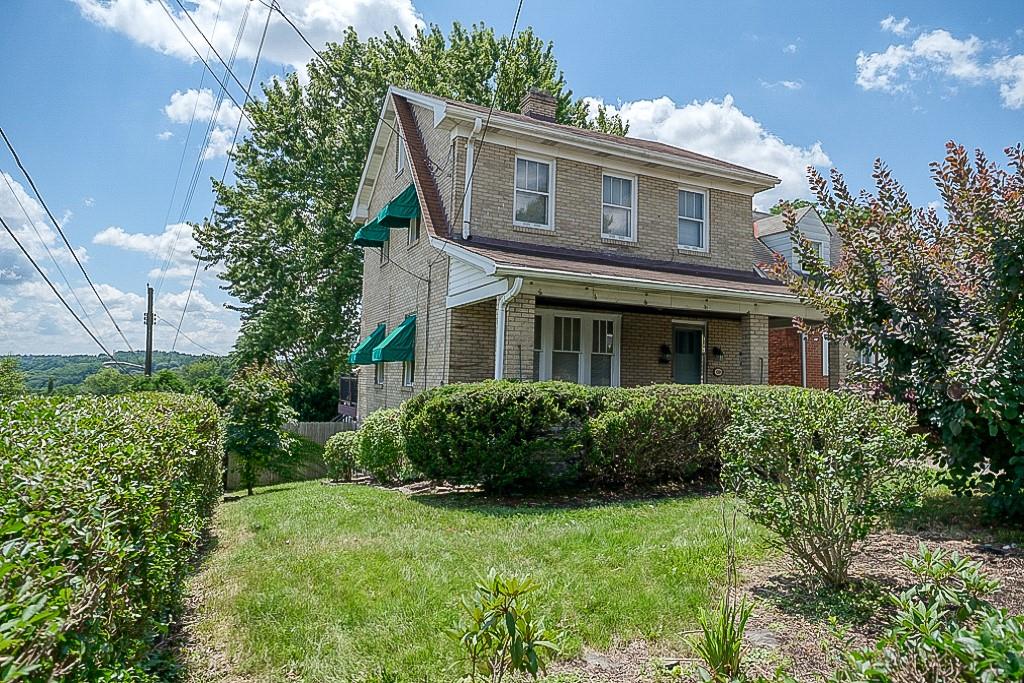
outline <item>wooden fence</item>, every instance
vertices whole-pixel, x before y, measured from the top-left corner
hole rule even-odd
[[[303,481],[327,477],[326,467],[321,457],[312,457],[298,465],[290,476],[284,477],[272,472],[263,472],[259,478],[257,485],[264,486],[297,481]],[[321,445],[325,443],[329,437],[343,431],[353,431],[356,427],[354,422],[299,422],[286,424],[284,428],[288,431],[305,437]],[[233,457],[229,455],[227,465],[226,490],[230,491],[240,489],[240,477]]]

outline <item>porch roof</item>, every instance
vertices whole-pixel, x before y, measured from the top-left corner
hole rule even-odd
[[[709,295],[720,294],[757,298],[764,297],[780,301],[797,301],[797,297],[783,283],[760,276],[754,270],[746,271],[624,256],[620,255],[482,238],[477,237],[469,241],[460,240],[456,242],[459,247],[494,264],[493,275],[547,277],[564,280],[576,280],[584,284],[597,280],[613,282],[619,286],[643,288],[647,286],[672,287],[694,291],[706,291]]]

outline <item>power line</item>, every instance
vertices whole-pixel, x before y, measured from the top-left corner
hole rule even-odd
[[[18,166],[28,181],[35,195],[59,233],[93,292],[120,336],[133,354],[134,350],[104,301],[68,239],[61,226],[45,202],[33,179],[23,164],[8,136],[0,126],[0,134]]]
[[[228,63],[224,60],[210,41],[196,23],[184,5],[180,0],[175,1],[189,21],[206,43],[209,48],[217,58],[225,67],[228,73],[239,87],[243,88],[246,94],[246,99],[243,105],[247,103],[250,98],[249,92],[234,73]]]
[[[216,352],[201,344],[196,341],[171,322],[166,319],[156,315],[157,322],[164,323],[176,331],[175,339],[179,334],[198,348],[211,354],[212,355],[221,355]]]
[[[116,362],[116,358],[113,355],[89,328],[67,302],[46,274],[33,258],[1,215],[0,222],[19,248],[35,269],[46,282],[54,293],[79,324],[89,335],[92,339],[103,351],[112,360]]]
[[[276,0],[272,0],[272,4],[268,11],[263,29],[246,90],[247,94],[252,89],[258,67]],[[180,316],[176,334],[172,346],[172,351],[176,345],[178,334],[184,334],[181,330],[187,310],[195,286],[204,251],[200,249],[184,305]],[[226,158],[221,180],[222,185],[224,183],[231,161],[232,154],[234,150],[241,127],[241,118],[239,118],[232,138],[232,142]],[[211,219],[216,209],[217,201],[216,196],[211,209]]]
[[[163,10],[186,42],[190,45],[197,57],[225,92],[234,105],[242,111],[242,115],[248,117],[245,113],[243,108],[229,91],[226,86],[217,75],[207,61],[201,54],[174,18],[172,14],[164,4],[163,0],[158,0],[157,3]]]
[[[27,210],[15,191],[7,174],[1,173],[12,195],[17,203],[40,243],[43,247],[61,276],[69,291],[82,311],[89,323],[95,325],[90,316],[88,310],[81,301],[76,292],[72,284],[44,239],[35,221]]]

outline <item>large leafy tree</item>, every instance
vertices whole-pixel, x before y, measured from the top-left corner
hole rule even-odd
[[[856,349],[877,354],[882,363],[866,369],[860,379],[873,381],[879,391],[916,407],[921,423],[933,429],[945,446],[945,457],[952,479],[963,490],[980,487],[993,493],[990,499],[1000,512],[1024,518],[1024,345],[1024,147],[1007,148],[1008,169],[989,162],[979,150],[972,159],[963,147],[950,142],[944,161],[932,165],[932,176],[944,203],[946,220],[933,208],[913,209],[905,191],[880,161],[874,168],[875,193],[851,194],[840,173],[833,171],[830,184],[811,168],[810,179],[821,206],[836,216],[835,227],[843,243],[841,261],[833,268],[821,261],[805,239],[798,240],[797,251],[809,274],[798,278],[779,261],[774,268],[804,300],[824,313],[828,334],[847,341]],[[793,229],[793,211],[786,212]]]
[[[419,29],[411,38],[397,32],[362,41],[352,29],[323,52],[324,61],[310,61],[306,84],[295,73],[264,85],[264,98],[246,107],[253,124],[250,136],[235,149],[235,184],[214,183],[219,210],[195,232],[211,263],[222,263],[228,291],[239,300],[242,324],[236,351],[240,365],[276,360],[289,372],[294,389],[293,404],[306,418],[328,417],[335,411],[335,378],[347,368],[346,358],[358,329],[362,250],[350,244],[354,227],[347,218],[386,91],[390,84],[489,106],[497,86],[496,107],[515,110],[528,87],[540,87],[556,96],[558,121],[625,135],[623,121],[602,111],[592,120],[583,101],[572,97],[549,44],[527,29],[511,40],[480,24],[467,28],[455,23],[447,35],[437,26]]]

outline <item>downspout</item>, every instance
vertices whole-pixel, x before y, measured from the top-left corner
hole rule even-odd
[[[521,290],[523,283],[523,277],[516,277],[507,291],[496,299],[496,328],[494,378],[499,380],[504,377],[506,314],[506,306]]]
[[[478,116],[475,120],[473,129],[467,141],[466,150],[466,163],[464,171],[465,182],[464,185],[464,194],[462,224],[462,238],[467,241],[471,236],[471,214],[472,192],[472,178],[475,161],[474,160],[475,149],[473,141],[474,136],[482,129],[482,121]]]
[[[806,333],[800,333],[801,347],[801,375],[802,387],[806,388],[808,386],[807,379],[807,337]]]

